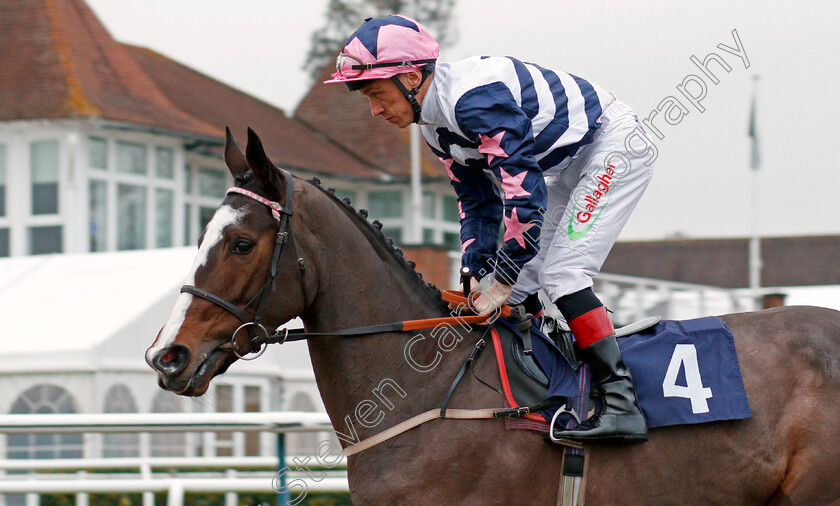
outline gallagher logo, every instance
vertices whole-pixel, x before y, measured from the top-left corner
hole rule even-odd
[[[571,214],[568,226],[568,235],[571,240],[577,240],[585,236],[594,225],[609,202],[609,192],[615,176],[615,166],[611,163],[606,166],[603,174],[596,176],[592,182],[598,185],[594,187],[588,186],[577,194]],[[575,222],[586,227],[582,230],[574,230]]]

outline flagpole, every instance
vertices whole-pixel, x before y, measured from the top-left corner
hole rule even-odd
[[[422,215],[422,184],[420,142],[420,127],[416,124],[411,124],[409,128],[410,139],[410,228],[406,243],[411,244],[421,244],[423,240]],[[416,0],[411,0],[409,7],[409,14],[412,18],[417,19],[417,9]]]
[[[760,295],[762,262],[761,253],[760,228],[759,177],[760,159],[759,160],[757,121],[756,117],[757,93],[759,75],[753,75],[752,98],[750,116],[749,136],[751,137],[750,165],[751,169],[751,216],[749,250],[749,286],[752,292],[756,308],[760,310]]]
[[[413,123],[410,127],[410,160],[411,176],[410,180],[411,196],[411,217],[410,221],[411,231],[409,235],[407,243],[412,244],[418,244],[422,243],[423,236],[422,227],[422,178],[420,160],[420,126]]]

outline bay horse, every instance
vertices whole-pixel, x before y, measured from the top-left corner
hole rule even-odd
[[[266,155],[258,136],[249,129],[246,153],[242,154],[228,131],[224,158],[238,188],[227,195],[204,231],[188,282],[170,317],[145,355],[164,388],[189,397],[203,395],[213,377],[223,373],[251,344],[256,324],[240,329],[243,321],[258,320],[271,329],[299,315],[307,332],[323,333],[381,323],[450,315],[440,297],[364,217],[323,189],[279,171]],[[752,414],[750,419],[653,429],[646,444],[631,446],[588,445],[589,467],[585,488],[586,504],[824,504],[840,502],[840,312],[817,307],[786,307],[764,311],[720,316],[732,331]],[[557,496],[562,450],[531,431],[507,431],[500,420],[450,420],[436,419],[349,458],[348,473],[352,501],[357,504],[555,504]],[[475,330],[445,344],[428,333],[380,333],[362,337],[320,336],[307,340],[313,368],[323,402],[337,432],[364,439],[437,406],[483,330]],[[476,408],[502,407],[501,395],[467,375],[450,400],[451,407]],[[475,376],[500,385],[492,358],[476,362]]]

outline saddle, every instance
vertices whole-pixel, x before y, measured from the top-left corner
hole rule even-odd
[[[529,328],[510,319],[499,318],[491,331],[494,350],[505,397],[505,404],[511,408],[526,407],[526,413],[518,417],[505,419],[505,427],[510,430],[529,430],[550,435],[554,423],[559,422],[564,427],[580,418],[575,412],[582,413],[588,410],[590,393],[588,367],[584,366],[578,356],[579,349],[566,322],[544,316],[530,319],[535,328]],[[570,506],[582,503],[587,464],[587,453],[582,446],[574,446],[563,440],[564,447],[557,501],[557,505]],[[660,320],[657,316],[632,325],[630,329],[619,329],[623,333],[633,332],[654,325]],[[558,376],[574,377],[576,381],[570,386],[558,387]],[[548,373],[540,366],[534,353],[535,345],[540,357]],[[567,394],[562,397],[555,397],[548,392],[556,393]],[[547,354],[552,356],[553,361],[547,358]]]
[[[516,324],[518,314],[513,314],[511,318],[499,318],[491,332],[493,345],[506,402],[511,408],[543,406],[550,384],[550,379],[534,357],[533,339],[544,339],[543,348],[552,348],[576,374],[583,362],[578,358],[579,348],[568,326],[563,321],[546,316],[533,320],[540,328],[523,330],[521,324]],[[617,337],[629,335],[656,325],[662,318],[658,316],[653,316],[615,330]],[[528,414],[523,417],[535,421],[548,422],[552,410]],[[565,397],[575,397],[587,393],[578,388]],[[567,399],[557,399],[556,405],[566,404]]]

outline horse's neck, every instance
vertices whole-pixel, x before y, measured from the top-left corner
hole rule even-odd
[[[360,337],[325,337],[309,340],[310,354],[323,401],[339,432],[351,422],[361,437],[377,432],[402,420],[422,407],[438,405],[459,365],[466,357],[469,344],[463,344],[451,353],[440,353],[437,341],[429,337],[418,337],[407,351],[407,347],[418,332],[378,334]],[[332,239],[334,246],[329,249],[328,258],[319,259],[319,289],[315,306],[303,316],[308,331],[320,332],[414,319],[446,316],[446,311],[425,292],[426,288],[415,279],[415,275],[380,246],[372,245],[369,237],[358,231],[358,223],[352,223],[352,234],[348,233],[347,216],[338,216],[321,232]],[[437,363],[432,371],[422,368]],[[374,425],[380,411],[384,415]],[[464,338],[468,334],[459,328]]]
[[[307,308],[302,317],[312,331],[324,331],[407,319],[440,316],[444,311],[432,301],[424,285],[417,279],[417,275],[399,261],[390,246],[386,245],[370,225],[321,192],[309,187],[304,203],[307,207],[301,217],[312,221],[301,224],[305,229],[316,232],[309,240],[310,261],[315,263],[317,290],[312,307]]]

